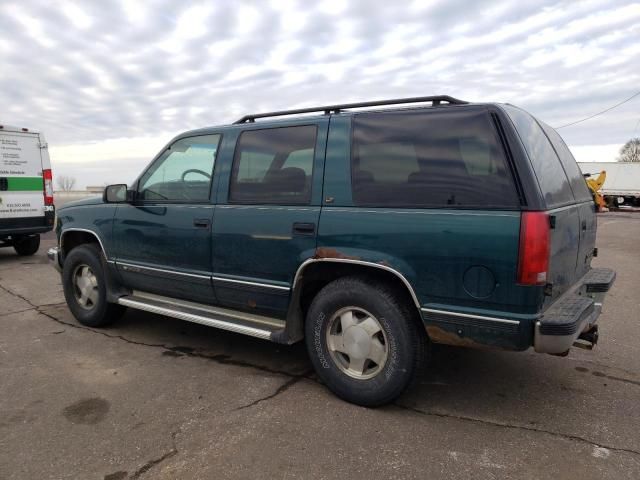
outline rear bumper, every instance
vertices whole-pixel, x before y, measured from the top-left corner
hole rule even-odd
[[[40,227],[34,227],[14,228],[0,229],[0,238],[12,237],[17,236],[35,234],[50,232],[53,228],[53,226],[42,226]]]
[[[52,206],[51,209],[46,211],[43,216],[10,218],[0,219],[0,238],[3,238],[33,234],[45,233],[53,230],[54,226],[55,211]]]
[[[595,330],[597,320],[601,312],[605,294],[609,291],[615,280],[616,274],[612,269],[599,268],[592,269],[575,285],[573,289],[549,307],[535,323],[534,340],[534,349],[539,353],[564,354],[582,334]]]
[[[58,247],[53,247],[47,250],[47,256],[50,264],[60,273],[62,272],[62,268],[60,264],[60,257],[59,253],[60,251]]]

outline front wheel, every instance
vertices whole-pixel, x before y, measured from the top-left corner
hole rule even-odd
[[[29,256],[33,255],[38,251],[40,244],[40,235],[34,235],[27,237],[21,238],[16,241],[13,246],[17,254],[21,256]]]
[[[106,279],[100,248],[92,244],[87,244],[75,248],[67,255],[64,261],[62,276],[63,289],[66,301],[70,310],[74,316],[81,324],[91,327],[99,327],[107,325],[120,318],[126,309],[123,306],[107,302]]]
[[[352,403],[372,407],[389,403],[400,395],[411,382],[423,359],[427,338],[419,329],[408,308],[392,290],[382,285],[373,284],[364,279],[349,277],[336,280],[325,287],[317,294],[308,312],[305,327],[307,348],[316,372],[323,382],[338,396]]]

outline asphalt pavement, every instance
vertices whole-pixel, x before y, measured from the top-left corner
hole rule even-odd
[[[484,478],[640,479],[640,213],[610,213],[599,216],[598,255],[593,265],[613,267],[619,279],[608,296],[600,322],[600,342],[594,351],[574,349],[564,358],[527,352],[513,353],[441,347],[436,349],[430,366],[417,384],[394,404],[376,410],[357,407],[335,398],[314,376],[303,345],[287,347],[194,324],[132,310],[118,323],[106,329],[89,329],[78,324],[65,306],[59,276],[46,262],[45,250],[56,242],[51,234],[46,235],[36,257],[17,257],[12,249],[0,249],[0,479],[269,479]]]

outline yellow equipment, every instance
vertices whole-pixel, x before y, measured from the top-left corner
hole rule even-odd
[[[597,206],[599,211],[606,211],[606,203],[603,196],[599,191],[600,191],[605,181],[606,177],[606,171],[602,170],[597,177],[593,178],[591,174],[586,174],[585,179],[588,187],[592,193],[595,202]]]

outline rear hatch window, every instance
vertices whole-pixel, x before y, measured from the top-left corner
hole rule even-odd
[[[568,178],[558,158],[547,137],[535,119],[523,110],[509,105],[503,106],[514,124],[531,162],[546,204],[549,209],[574,203],[574,199]]]
[[[576,161],[571,152],[559,134],[550,126],[540,122],[540,124],[553,146],[561,162],[566,174],[569,178],[571,189],[575,198],[579,202],[592,201],[592,197],[582,173]]]

